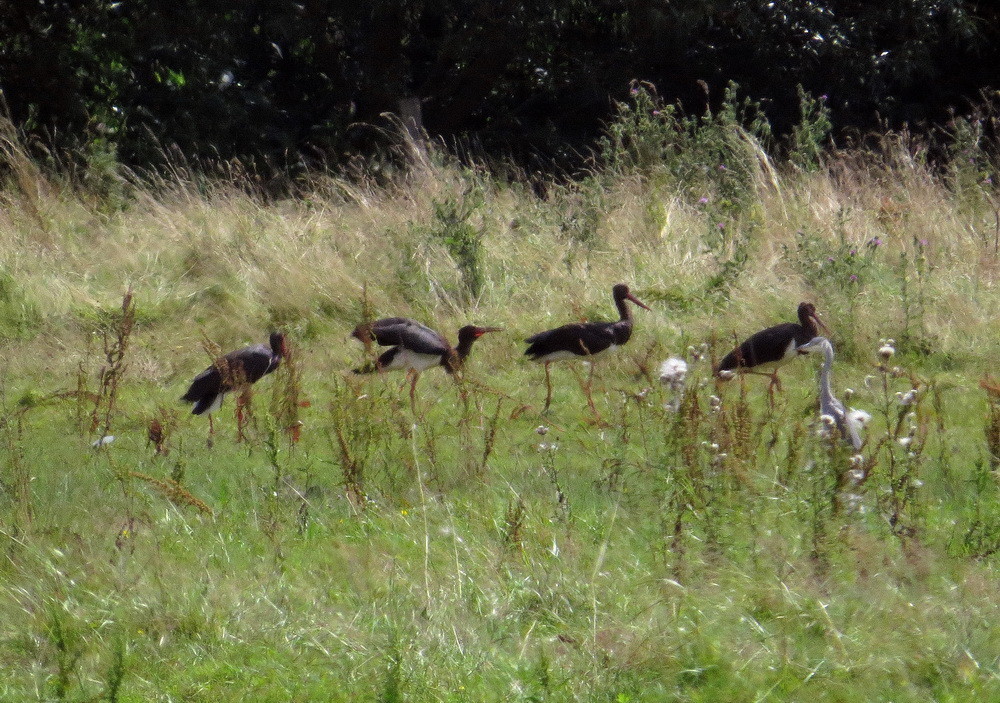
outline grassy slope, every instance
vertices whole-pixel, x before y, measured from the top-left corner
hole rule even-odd
[[[135,194],[126,207],[109,213],[34,176],[6,187],[0,221],[0,266],[7,276],[1,323],[23,336],[5,338],[0,513],[0,698],[87,700],[521,700],[862,701],[985,700],[1000,697],[1000,583],[992,550],[1000,545],[1000,503],[985,436],[989,404],[976,383],[997,359],[998,260],[990,192],[957,195],[919,167],[897,158],[890,167],[843,160],[817,173],[762,180],[751,205],[738,218],[664,185],[628,178],[550,191],[546,198],[447,166],[436,166],[391,190],[364,189],[321,178],[305,197],[267,205],[234,190],[180,184]],[[865,484],[848,488],[849,457],[814,433],[815,381],[808,360],[784,372],[786,391],[769,410],[763,378],[716,388],[686,350],[790,318],[801,299],[814,299],[836,335],[835,387],[857,389],[851,404],[873,412]],[[249,441],[236,444],[231,410],[221,414],[221,435],[207,448],[205,424],[175,404],[190,377],[206,363],[203,334],[224,348],[259,340],[278,323],[293,339],[305,387],[302,442],[291,446],[272,412],[292,384],[286,371],[259,384]],[[453,333],[469,320],[506,328],[478,342],[464,389],[432,370],[421,379],[416,417],[398,377],[358,379],[346,373],[363,355],[345,336],[363,313],[362,288],[375,315],[408,314]],[[556,367],[554,411],[540,418],[542,372],[519,359],[524,335],[574,318],[611,316],[609,288],[625,280],[654,312],[638,311],[635,337],[617,358],[599,365],[594,392],[602,424],[589,415],[572,366]],[[113,319],[126,285],[134,288],[138,319],[107,451],[94,452],[75,415],[91,411],[88,399],[41,401],[54,391],[96,386],[103,323]],[[467,222],[483,233],[482,292],[472,301],[442,236],[458,232],[439,207],[469,203]],[[895,402],[912,380],[878,371],[875,350],[883,336],[902,342],[895,362],[922,381],[914,417]],[[693,364],[681,413],[664,409],[671,392],[656,383],[656,364],[673,353]],[[710,281],[741,244],[750,253],[745,268],[713,288]],[[154,456],[145,432],[154,417],[166,425],[168,456]],[[136,473],[183,484],[174,500]]]

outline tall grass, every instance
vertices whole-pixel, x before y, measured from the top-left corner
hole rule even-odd
[[[422,167],[385,186],[318,173],[293,197],[270,200],[238,181],[207,181],[182,171],[159,181],[122,180],[118,208],[31,165],[7,129],[0,241],[0,324],[5,363],[0,379],[0,700],[703,700],[751,701],[984,700],[1000,697],[997,458],[1000,454],[996,384],[986,377],[1000,344],[991,313],[1000,301],[993,184],[928,165],[925,147],[908,135],[890,135],[868,151],[813,148],[824,137],[821,106],[809,101],[788,162],[775,161],[753,104],[685,120],[640,85],[590,178],[534,189],[429,147]],[[836,393],[874,416],[858,457],[821,431],[810,358],[783,369],[785,391],[771,403],[760,377],[716,383],[709,366],[736,339],[792,316],[799,300],[813,300],[834,332]],[[450,337],[469,321],[504,327],[478,342],[460,380],[431,369],[420,378],[415,413],[403,377],[351,375],[365,353],[347,334],[363,317],[414,316]],[[554,367],[554,410],[542,416],[542,370],[521,361],[523,336],[567,321],[611,318],[610,287],[623,280],[654,310],[636,312],[634,337],[618,356],[596,364],[591,413],[572,364]],[[230,398],[210,447],[204,422],[174,402],[205,361],[203,338],[226,350],[260,339],[274,326],[287,332],[293,351],[279,372],[259,381],[254,414],[239,443]],[[683,383],[655,384],[652,368],[667,355],[684,357],[690,369]],[[972,140],[977,164],[996,162],[982,140]],[[878,356],[879,339],[897,340],[895,356]],[[113,428],[114,442],[91,446]]]

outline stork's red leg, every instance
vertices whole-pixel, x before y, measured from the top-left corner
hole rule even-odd
[[[545,404],[543,412],[547,411],[550,407],[552,396],[552,388],[550,374],[549,362],[545,362],[544,365],[545,369],[547,393],[546,398]]]
[[[243,414],[244,397],[242,393],[236,398],[236,410],[237,432],[237,442],[241,442],[245,439],[244,430],[244,412]]]
[[[592,395],[592,386],[594,374],[594,364],[591,362],[587,381],[584,388],[589,408],[596,418],[600,418],[594,403]]]
[[[411,383],[410,390],[411,410],[415,416],[416,415],[415,392],[416,384],[419,377],[419,373],[411,370]]]

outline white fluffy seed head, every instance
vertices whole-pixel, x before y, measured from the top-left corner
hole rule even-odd
[[[673,385],[683,382],[688,369],[688,365],[683,359],[676,357],[670,357],[661,364],[659,371],[659,376],[660,382],[666,385]]]
[[[871,415],[865,411],[852,408],[848,414],[848,419],[851,423],[861,427],[865,427],[871,419]]]

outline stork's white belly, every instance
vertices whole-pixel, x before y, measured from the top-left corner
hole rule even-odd
[[[220,410],[223,401],[226,394],[225,392],[221,392],[217,394],[212,404],[207,408],[206,413],[211,414],[216,412]]]
[[[441,356],[432,354],[421,354],[405,348],[400,348],[386,368],[389,369],[412,369],[418,372],[421,372],[441,363]]]

